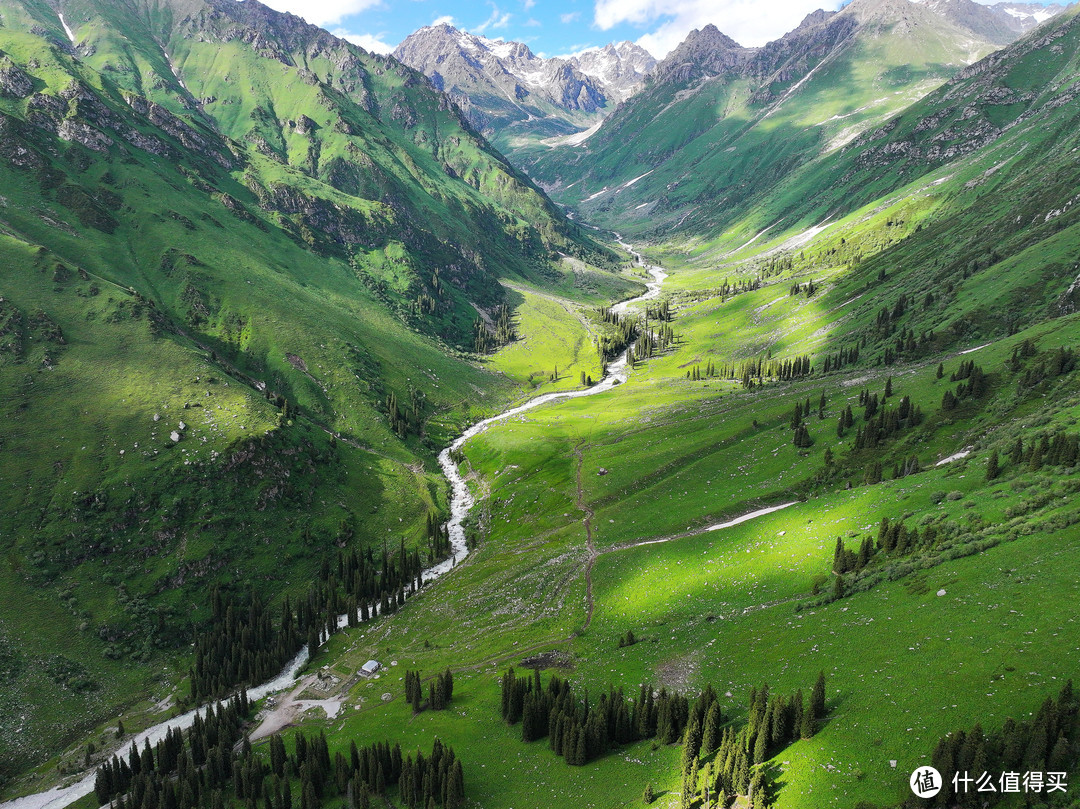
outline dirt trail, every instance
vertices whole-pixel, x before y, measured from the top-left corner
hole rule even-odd
[[[575,448],[574,453],[576,460],[576,507],[585,514],[583,522],[586,532],[586,536],[588,555],[585,568],[586,594],[586,617],[581,631],[587,630],[592,620],[594,609],[594,601],[592,589],[592,569],[598,553],[592,538],[591,527],[591,520],[595,516],[593,511],[584,500],[582,481],[581,477],[583,461],[583,446],[580,442]]]

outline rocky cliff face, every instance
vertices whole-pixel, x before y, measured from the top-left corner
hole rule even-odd
[[[1061,13],[1065,8],[1056,4],[998,2],[986,7],[1001,16],[1013,30],[1024,33],[1049,20]]]
[[[569,58],[568,61],[579,71],[597,80],[609,99],[618,102],[624,101],[640,90],[646,76],[657,66],[657,61],[646,49],[627,41],[616,44],[609,44],[601,48],[588,50]]]
[[[536,56],[523,43],[495,41],[461,31],[447,24],[420,29],[400,44],[393,54],[398,60],[428,75],[435,85],[457,99],[464,97],[481,107],[480,100],[488,96],[503,99],[524,112],[527,108],[554,105],[568,111],[594,112],[606,105],[607,100],[599,83],[564,60],[548,60]]]
[[[443,24],[419,29],[400,44],[393,54],[398,60],[428,76],[437,87],[450,95],[461,107],[472,124],[495,141],[510,131],[517,135],[533,131],[542,135],[569,133],[587,127],[639,89],[646,74],[656,63],[644,49],[626,42],[566,58],[541,58],[522,43],[486,39]]]
[[[745,48],[710,24],[699,30],[695,29],[656,68],[653,75],[656,83],[685,83],[704,76],[715,75],[737,69],[748,62],[757,49]]]

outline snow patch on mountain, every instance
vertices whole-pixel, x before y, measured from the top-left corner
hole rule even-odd
[[[529,124],[537,120],[559,120],[564,131],[578,128],[605,114],[642,88],[645,76],[656,64],[655,59],[643,48],[626,41],[564,57],[546,58],[535,55],[525,43],[491,39],[461,31],[446,23],[419,29],[404,40],[393,53],[395,58],[430,77],[435,85],[455,99],[475,126],[486,132],[497,132],[511,125]]]

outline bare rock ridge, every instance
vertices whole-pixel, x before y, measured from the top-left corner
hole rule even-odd
[[[608,44],[602,48],[587,50],[568,58],[568,62],[581,72],[599,81],[609,99],[620,103],[630,97],[639,90],[645,78],[657,64],[656,59],[643,48],[627,41],[616,44]]]
[[[618,103],[630,97],[641,87],[644,77],[657,63],[645,50],[626,41],[566,58],[544,58],[535,54],[523,43],[493,40],[463,32],[446,23],[417,30],[400,44],[393,55],[401,62],[427,75],[435,85],[455,99],[473,125],[491,138],[525,123],[542,135],[564,134],[588,127]]]

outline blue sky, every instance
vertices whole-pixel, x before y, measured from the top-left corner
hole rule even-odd
[[[840,6],[838,0],[626,0],[484,0],[464,3],[460,0],[262,0],[275,9],[289,11],[373,51],[388,52],[415,29],[444,20],[464,30],[494,39],[516,40],[527,43],[534,52],[546,56],[560,55],[623,40],[635,41],[661,59],[693,29],[711,23],[743,45],[756,46],[776,38],[797,26],[805,15],[819,8],[834,10]]]
[[[804,15],[820,7],[838,8],[837,0],[776,0],[764,2],[760,0],[485,0],[469,2],[458,0],[261,0],[275,9],[291,12],[373,51],[388,52],[415,29],[440,21],[448,21],[459,28],[494,39],[525,41],[533,51],[549,57],[624,40],[637,41],[659,58],[666,54],[692,30],[711,22],[744,45],[761,44],[795,27]]]

